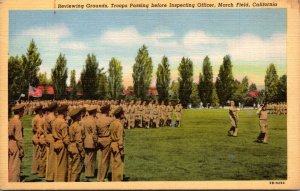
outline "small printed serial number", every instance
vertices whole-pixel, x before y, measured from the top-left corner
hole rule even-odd
[[[274,184],[278,185],[281,184],[285,184],[285,182],[283,181],[270,181],[269,184]]]

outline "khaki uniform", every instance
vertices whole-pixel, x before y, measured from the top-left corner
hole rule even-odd
[[[182,106],[180,105],[176,105],[175,108],[176,119],[176,123],[178,126],[179,128],[181,125],[182,111]]]
[[[129,105],[128,107],[129,115],[128,125],[128,129],[133,128],[134,128],[135,118],[134,110],[134,106],[133,105]]]
[[[170,126],[172,122],[173,112],[174,109],[172,105],[168,105],[166,109],[167,111],[167,118],[166,116],[167,120],[167,125]],[[180,112],[181,115],[181,108],[179,112]]]
[[[262,108],[259,108],[259,110],[257,112],[259,116],[260,136],[259,134],[258,140],[264,142],[262,143],[267,143],[268,137],[268,111],[266,110],[262,110]]]
[[[229,132],[229,134],[230,132],[232,136],[237,136],[238,128],[237,122],[238,124],[237,108],[235,106],[231,106],[229,110],[229,114],[231,126],[231,128]]]
[[[18,115],[15,115],[14,117],[9,120],[8,129],[8,181],[11,182],[20,182],[20,175],[21,161],[24,153],[23,152],[23,130],[22,123]]]
[[[53,137],[55,141],[54,143],[54,147],[56,159],[56,163],[54,168],[55,170],[55,174],[54,181],[57,182],[67,182],[68,168],[67,162],[68,162],[67,150],[67,146],[69,143],[68,129],[68,125],[66,121],[63,116],[64,115],[60,115],[54,120],[53,125]]]
[[[95,168],[96,162],[96,156],[97,152],[96,147],[97,140],[96,123],[96,119],[92,116],[87,116],[81,123],[85,133],[84,143],[85,153],[85,176],[88,177],[94,177]]]
[[[56,118],[53,112],[50,112],[45,118],[45,130],[47,131],[46,136],[46,141],[47,145],[46,150],[47,155],[46,166],[46,174],[45,179],[48,181],[53,181],[54,179],[55,167],[56,161],[54,149],[54,141],[52,133],[53,125],[53,123]]]
[[[111,144],[111,151],[112,149],[111,158],[112,177],[112,181],[122,181],[123,179],[123,160],[121,156],[122,149],[124,153],[124,138],[125,134],[124,133],[124,129],[120,121],[121,120],[115,119],[111,124],[109,128],[111,133],[111,137],[110,135],[112,141]]]
[[[157,129],[159,127],[159,123],[160,119],[159,114],[159,109],[158,105],[154,105],[152,108],[152,113],[153,111],[151,118],[152,116],[152,120],[154,124],[155,123]]]
[[[47,131],[45,128],[45,117],[42,117],[39,123],[42,125],[39,125],[37,130],[37,134],[39,145],[39,152],[38,163],[39,169],[38,167],[39,177],[43,178],[45,177],[46,169],[47,152],[46,141],[46,135]]]
[[[98,138],[98,143],[101,156],[99,157],[98,168],[97,180],[101,182],[106,178],[108,172],[110,159],[110,146],[111,142],[109,126],[113,120],[112,118],[102,115],[100,115],[96,121],[97,132]]]
[[[149,128],[150,124],[150,109],[149,105],[144,105],[143,118],[144,123],[145,121],[145,127],[148,128]]]
[[[69,163],[68,164],[68,182],[78,182],[80,181],[80,177],[83,166],[83,162],[85,154],[83,144],[83,140],[85,135],[84,130],[79,124],[76,120],[69,128],[69,135],[70,143],[68,146],[69,155],[68,156]]]
[[[40,153],[39,139],[37,133],[37,129],[42,127],[44,125],[44,121],[43,117],[38,114],[37,115],[36,114],[32,120],[32,126],[33,134],[32,138],[33,148],[32,167],[32,172],[33,174],[37,174],[38,172],[38,165]]]

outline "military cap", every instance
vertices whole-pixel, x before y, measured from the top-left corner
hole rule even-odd
[[[69,114],[70,117],[73,118],[85,110],[85,108],[77,108],[72,110],[71,110]]]
[[[120,106],[118,107],[113,111],[113,115],[118,115],[122,113],[123,113],[123,108]]]
[[[86,110],[89,112],[97,111],[97,106],[89,106],[91,107],[87,107]]]
[[[36,112],[40,110],[42,110],[43,106],[42,108],[42,105],[40,105],[34,108],[35,113]]]
[[[16,105],[11,109],[14,111],[16,111],[24,109],[25,105],[23,104],[18,104],[20,105]]]
[[[68,110],[68,105],[62,105],[58,107],[57,107],[56,111],[57,109],[57,112],[63,112]]]
[[[103,106],[100,108],[101,113],[107,113],[110,109],[110,105],[107,104]]]
[[[55,102],[51,103],[49,106],[48,104],[47,110],[51,111],[56,109],[58,105],[56,104],[58,103]]]

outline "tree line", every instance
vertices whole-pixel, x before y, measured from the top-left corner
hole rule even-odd
[[[226,105],[228,100],[232,100],[245,105],[250,105],[257,101],[278,102],[286,102],[287,98],[287,76],[283,75],[279,78],[274,64],[270,64],[266,70],[265,81],[265,87],[260,92],[259,96],[255,99],[247,94],[251,91],[258,91],[255,83],[250,84],[247,75],[240,81],[234,78],[232,71],[233,66],[229,55],[224,56],[219,72],[214,83],[212,65],[208,56],[205,57],[202,64],[202,70],[199,74],[199,80],[197,84],[193,79],[194,74],[193,63],[191,59],[186,57],[182,58],[178,68],[179,75],[177,81],[171,81],[170,63],[167,57],[163,56],[161,61],[158,65],[156,73],[156,88],[159,95],[156,97],[147,93],[151,85],[153,70],[153,62],[145,45],[142,45],[139,49],[133,65],[133,85],[127,88],[134,91],[134,95],[123,95],[123,74],[121,61],[113,57],[109,62],[109,66],[106,71],[100,67],[95,54],[88,54],[83,68],[80,74],[80,79],[76,81],[76,72],[74,69],[70,71],[70,84],[67,88],[67,80],[69,75],[66,56],[60,53],[51,72],[51,79],[48,79],[46,73],[40,73],[40,68],[42,61],[37,46],[33,39],[29,45],[26,54],[22,54],[21,57],[15,56],[9,56],[8,65],[9,100],[17,100],[21,93],[28,95],[28,85],[35,86],[39,84],[52,84],[55,91],[55,99],[78,99],[78,92],[82,92],[82,99],[110,99],[117,100],[121,99],[150,100],[156,99],[161,102],[179,102],[184,105],[191,104],[196,107],[201,101],[204,107],[209,106],[217,107]],[[67,93],[69,88],[69,94]]]

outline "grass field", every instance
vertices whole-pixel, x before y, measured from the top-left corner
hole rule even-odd
[[[125,134],[126,144],[125,172],[126,180],[131,181],[166,181],[227,180],[262,180],[287,179],[287,120],[285,115],[269,115],[269,144],[260,144],[254,142],[259,132],[258,119],[255,110],[245,110],[239,111],[239,137],[228,137],[227,132],[230,126],[229,122],[228,111],[220,109],[218,110],[184,110],[184,114],[181,128],[170,127],[154,129],[145,129],[139,128],[126,130]],[[31,132],[31,116],[27,116],[23,118],[25,142],[25,156],[22,163],[22,177],[23,181],[42,181],[37,176],[31,174],[31,159],[32,155]],[[95,178],[86,179],[82,173],[81,181],[96,181]]]

